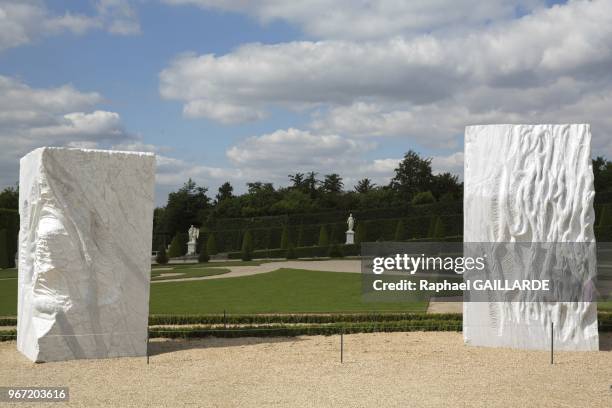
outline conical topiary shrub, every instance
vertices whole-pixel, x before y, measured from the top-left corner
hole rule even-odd
[[[211,232],[208,237],[207,241],[206,242],[206,251],[208,255],[216,255],[218,252],[216,241],[216,238],[214,232]]]
[[[242,243],[241,258],[244,261],[248,261],[252,260],[253,243],[252,236],[249,230],[247,230],[244,234]]]
[[[405,237],[405,230],[403,220],[400,219],[397,223],[394,235],[394,241],[403,241]]]
[[[183,253],[182,248],[181,238],[179,233],[177,233],[172,240],[170,246],[168,250],[167,256],[170,258],[180,257],[180,256],[184,255],[184,251]]]
[[[202,243],[201,247],[200,252],[198,255],[198,262],[200,263],[204,263],[208,262],[210,258],[207,251],[207,243]]]
[[[156,256],[156,262],[161,265],[164,265],[168,263],[168,257],[166,253],[165,245],[161,244],[159,248],[158,252]]]
[[[320,229],[319,236],[318,245],[321,246],[328,246],[329,244],[329,237],[326,226],[322,225]]]

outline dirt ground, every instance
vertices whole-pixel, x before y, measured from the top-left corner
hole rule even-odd
[[[33,364],[18,353],[14,342],[0,343],[0,386],[70,386],[70,406],[133,406],[256,407],[268,406],[333,407],[437,407],[441,406],[518,407],[612,407],[612,352],[556,352],[554,365],[549,365],[549,352],[478,348],[463,346],[461,333],[421,333],[385,333],[345,335],[344,340],[344,364],[340,363],[340,337],[254,338],[185,340],[158,340],[152,342],[150,364],[143,358],[71,361],[58,363]],[[612,350],[612,335],[603,335],[601,349]],[[53,407],[64,405],[54,402]]]

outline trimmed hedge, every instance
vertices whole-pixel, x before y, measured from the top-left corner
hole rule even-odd
[[[419,321],[435,320],[438,319],[462,322],[462,314],[436,314],[414,313],[353,313],[345,314],[339,313],[337,314],[228,314],[224,316],[223,314],[207,315],[151,315],[149,318],[149,325],[167,325],[226,324],[245,324],[249,325],[262,324],[322,324],[344,322],[350,323],[367,322],[404,321],[408,320]]]
[[[247,229],[251,231],[253,238],[253,249],[265,249],[280,248],[284,229],[287,228],[287,235],[296,247],[302,247],[318,244],[321,227],[325,226],[331,243],[335,242],[340,243],[344,241],[346,211],[330,211],[326,212],[245,218],[228,218],[215,220],[209,227],[210,231],[215,233],[219,252],[230,252],[240,250],[243,232]],[[449,235],[459,234],[462,227],[462,201],[452,201],[417,206],[409,205],[397,207],[352,211],[358,225],[365,223],[370,227],[364,241],[374,241],[379,239],[392,240],[394,236],[397,221],[402,218],[406,227],[406,238],[420,238],[427,237],[427,227],[421,226],[425,222],[422,218],[429,220],[431,216],[454,217],[452,221],[444,224],[451,225],[458,221],[456,231],[447,231]]]
[[[438,216],[445,227],[445,235],[450,236],[461,235],[463,230],[463,217],[460,213],[455,215],[427,216],[418,217],[357,220],[357,228],[361,242],[384,241],[394,241],[399,220],[404,224],[404,236],[406,240],[433,237],[432,218],[435,225]],[[288,237],[298,237],[295,241],[291,241],[296,247],[319,246],[321,236],[327,235],[329,244],[336,243],[343,243],[345,239],[346,222],[342,221],[328,224],[316,224],[287,227]],[[281,239],[284,227],[265,229],[250,229],[253,241],[253,248],[257,250],[281,248]],[[244,231],[240,230],[215,231],[219,252],[232,252],[240,250]]]
[[[7,238],[7,230],[5,229],[0,229],[0,269],[4,269],[9,267],[8,261]]]
[[[597,241],[600,242],[612,242],[612,226],[600,226],[594,228],[595,236]]]
[[[351,324],[307,325],[298,325],[288,326],[284,325],[270,326],[246,326],[235,328],[204,328],[198,327],[176,328],[149,328],[149,338],[186,338],[219,337],[227,338],[242,337],[288,337],[304,335],[331,335],[343,333],[347,334],[354,333],[395,332],[424,331],[461,331],[463,325],[459,322],[440,320],[430,320],[417,323],[409,321]]]
[[[329,256],[330,246],[311,246],[309,247],[297,247],[293,249],[294,253],[297,258],[304,258],[325,257]],[[256,250],[252,252],[252,258],[286,258],[287,254],[287,250],[278,248],[277,249],[261,250]],[[360,253],[360,246],[355,244],[356,245],[343,245],[342,249],[344,256],[358,256]],[[231,252],[227,254],[228,259],[241,259],[242,252]]]
[[[6,242],[5,247],[8,259],[8,267],[15,267],[15,255],[17,251],[17,246],[19,227],[19,214],[17,210],[9,209],[0,209],[0,230],[5,229],[6,231]]]

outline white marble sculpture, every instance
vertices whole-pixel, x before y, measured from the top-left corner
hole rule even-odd
[[[188,231],[189,240],[188,243],[188,248],[187,255],[188,255],[192,256],[196,254],[197,239],[199,238],[199,228],[195,227],[191,225]]]
[[[593,177],[591,158],[591,138],[589,125],[501,125],[471,126],[466,128],[465,141],[464,242],[594,242]],[[464,302],[463,331],[466,344],[481,346],[545,349],[550,348],[550,322],[554,322],[554,337],[555,349],[568,350],[598,350],[597,303],[583,302],[485,302]],[[594,252],[588,254],[590,262],[596,263]]]
[[[39,148],[20,159],[19,206],[20,210],[17,348],[32,361],[53,361],[83,358],[102,358],[122,356],[141,356],[146,354],[150,274],[150,261],[154,199],[155,156],[149,153],[140,153],[60,148]]]
[[[348,231],[347,229],[346,234],[346,239],[345,243],[346,245],[350,245],[354,244],[354,219],[351,212],[347,220]]]

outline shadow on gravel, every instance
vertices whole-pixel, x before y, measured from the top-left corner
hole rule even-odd
[[[149,356],[153,356],[162,354],[191,349],[221,347],[236,347],[261,344],[271,344],[285,342],[299,342],[304,340],[299,337],[252,337],[226,338],[208,337],[197,339],[165,339],[161,338],[151,339],[149,343]]]

